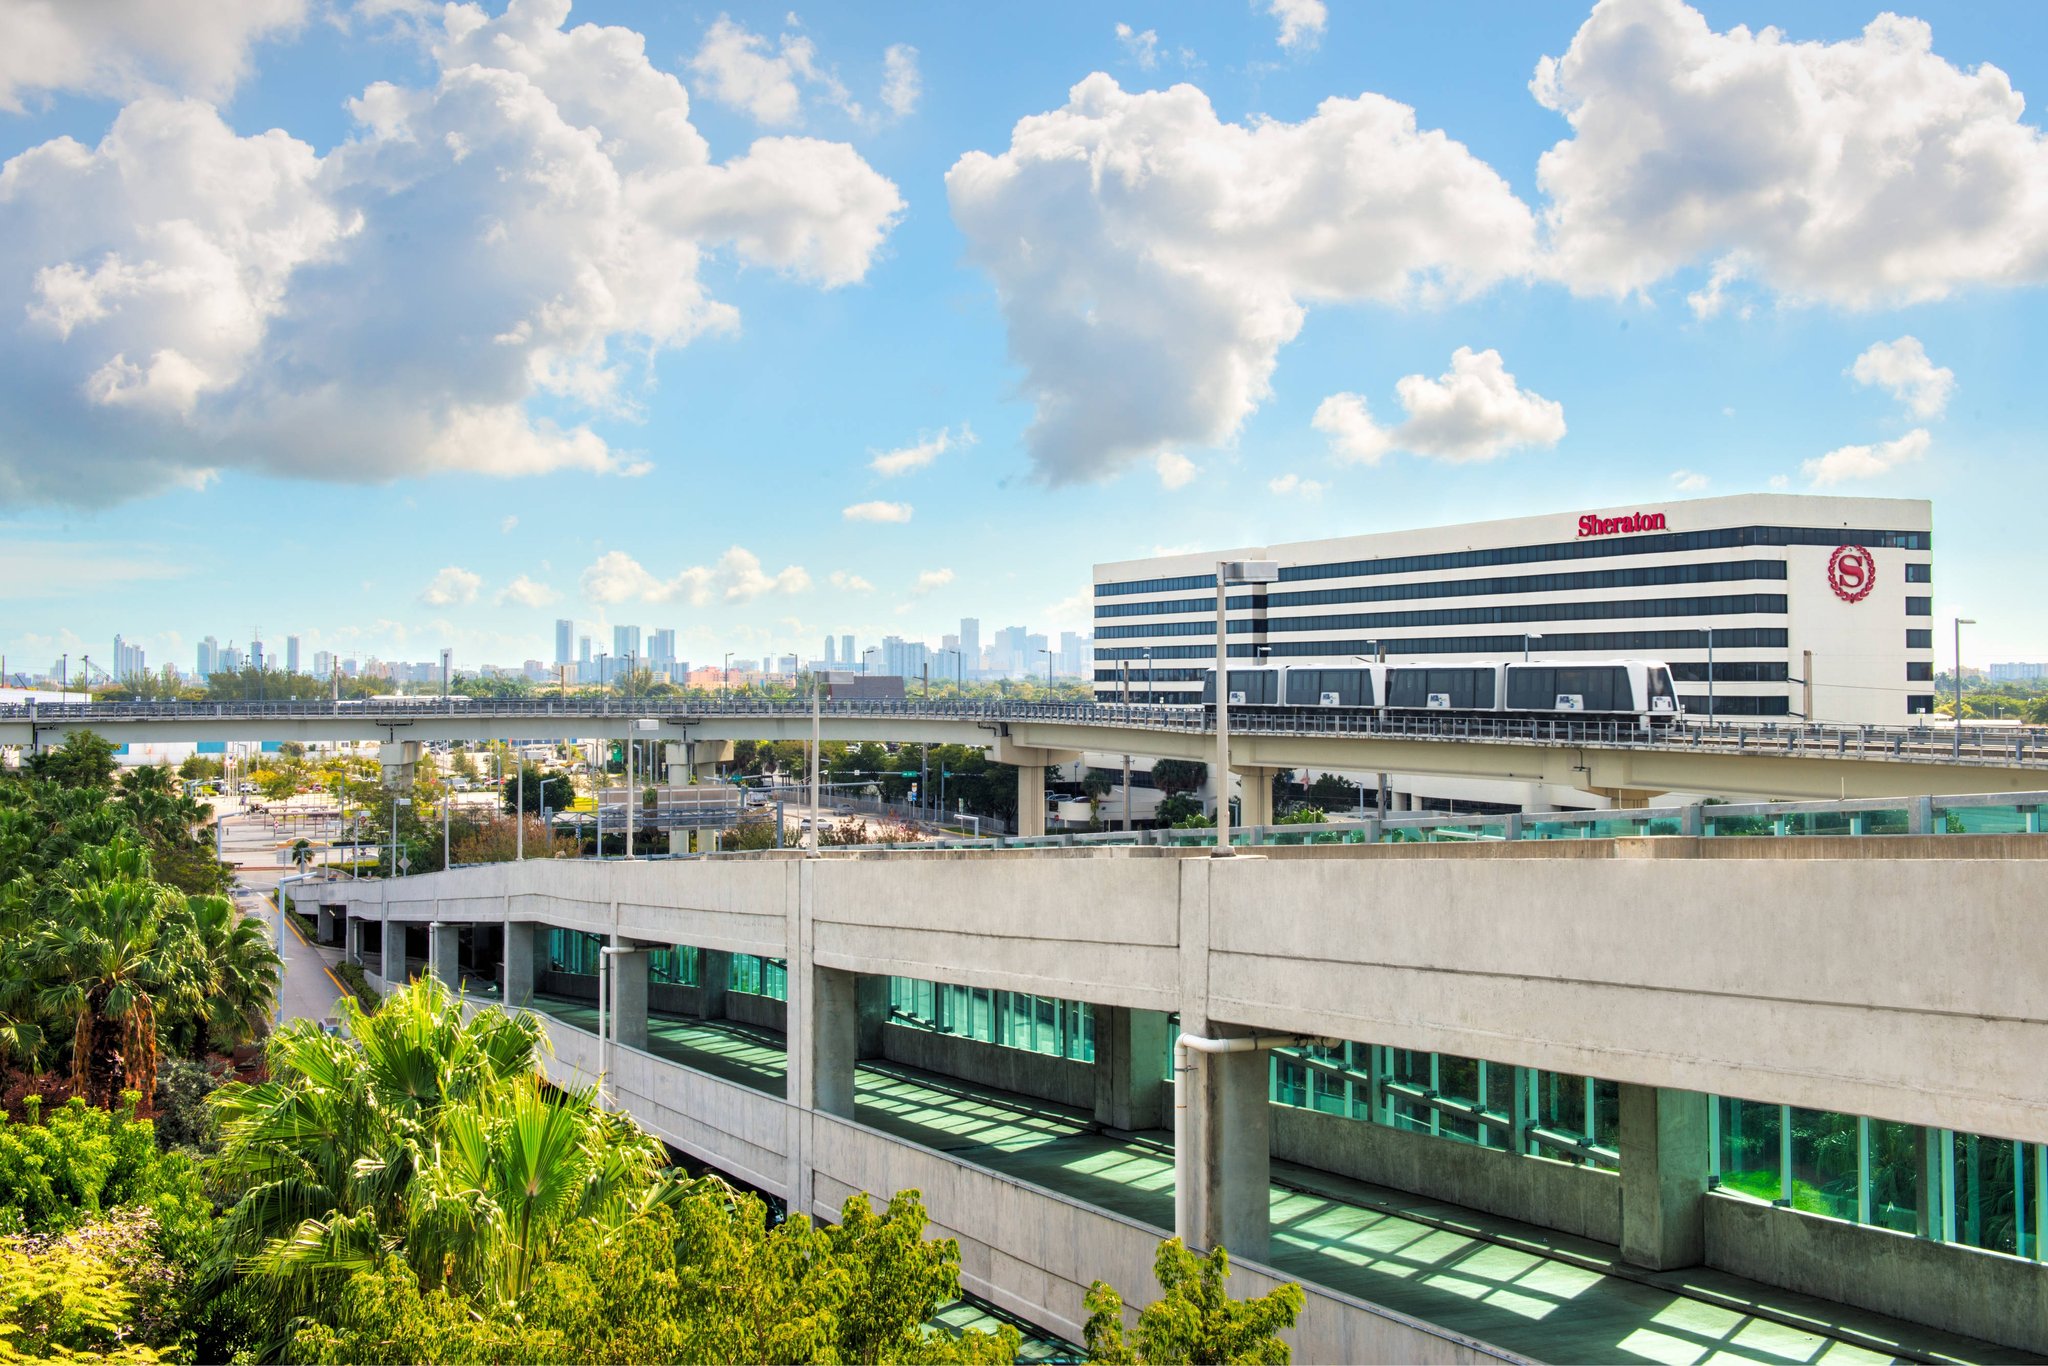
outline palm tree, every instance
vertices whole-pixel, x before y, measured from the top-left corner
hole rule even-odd
[[[461,1002],[436,979],[427,976],[389,995],[374,1015],[343,999],[345,1038],[297,1020],[271,1036],[268,1083],[230,1084],[212,1094],[225,1143],[215,1171],[236,1198],[223,1223],[223,1250],[263,1283],[279,1329],[325,1301],[348,1275],[396,1252],[412,1266],[424,1285],[494,1299],[516,1299],[569,1227],[588,1218],[612,1228],[633,1217],[662,1186],[657,1145],[596,1105],[594,1092],[544,1088],[537,1068],[545,1034],[534,1020],[488,1008],[465,1022]]]
[[[314,858],[314,849],[308,840],[302,838],[295,841],[289,850],[289,858],[302,876]]]
[[[230,900],[216,896],[196,896],[185,899],[204,958],[204,975],[208,984],[207,1009],[209,1027],[216,1040],[231,1047],[259,1036],[274,1007],[281,976],[281,964],[258,919],[242,916]]]
[[[41,986],[37,1003],[48,1012],[72,1019],[72,1078],[74,1090],[92,1103],[112,1109],[125,1089],[140,1092],[146,1105],[156,1089],[158,996],[174,986],[180,967],[162,945],[162,902],[168,890],[150,882],[123,880],[92,884],[74,895],[75,917],[43,926],[30,956]]]

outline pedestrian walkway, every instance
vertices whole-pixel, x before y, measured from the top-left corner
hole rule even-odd
[[[2024,1354],[1702,1268],[1656,1274],[1622,1264],[1612,1246],[1312,1169],[1273,1163],[1270,1265],[1292,1276],[1463,1332],[1513,1352],[1548,1361],[1877,1363],[1897,1360],[2011,1362],[2032,1360]],[[873,1128],[1152,1226],[1167,1234],[1173,1219],[1173,1163],[1170,1133],[1117,1134],[1101,1131],[1086,1112],[888,1063],[863,1062],[857,1082],[856,1119]],[[743,1025],[651,1017],[650,1053],[776,1095],[783,1095],[785,1059],[781,1038]],[[532,1005],[567,1025],[594,1031],[597,1013],[591,1004],[542,998]]]

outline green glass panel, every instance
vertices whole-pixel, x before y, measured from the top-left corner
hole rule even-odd
[[[1763,1200],[1780,1200],[1782,1179],[1780,1157],[1781,1107],[1723,1097],[1716,1100],[1720,1108],[1720,1185]]]
[[[1792,1208],[1854,1221],[1858,1218],[1859,1142],[1859,1121],[1854,1115],[1794,1108],[1791,1112]]]

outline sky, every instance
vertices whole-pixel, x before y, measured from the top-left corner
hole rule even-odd
[[[420,661],[452,646],[458,666],[550,658],[557,616],[608,643],[612,623],[676,628],[682,656],[819,651],[826,633],[937,639],[961,619],[1085,631],[1095,561],[1772,489],[1934,499],[1938,618],[1970,616],[1966,660],[2048,659],[2036,488],[2048,403],[2048,142],[2024,93],[2048,87],[2048,6],[1612,0],[1599,4],[1260,0],[1007,6],[900,3],[821,6],[386,0],[0,0],[0,647],[11,670],[109,650],[115,632],[188,670],[201,636]]]

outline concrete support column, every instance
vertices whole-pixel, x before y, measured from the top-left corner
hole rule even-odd
[[[725,1019],[727,994],[730,980],[732,954],[726,951],[699,949],[699,1016],[706,1020]]]
[[[1189,1113],[1192,1153],[1191,1230],[1201,1251],[1222,1245],[1236,1257],[1264,1261],[1269,1252],[1270,1156],[1269,1054],[1256,1051],[1231,1054],[1193,1054],[1194,1084]],[[1250,1032],[1232,1027],[1218,1027],[1216,1034],[1227,1037]]]
[[[404,922],[389,921],[384,921],[382,937],[382,969],[380,974],[389,986],[401,986],[408,980],[405,950],[406,926]]]
[[[321,905],[316,908],[316,941],[324,945],[335,943],[337,938],[336,930],[337,908],[325,905]]]
[[[650,957],[646,950],[609,955],[612,975],[611,1006],[615,1013],[614,1040],[621,1046],[645,1050],[649,1041],[649,1003]]]
[[[529,1003],[537,988],[537,961],[540,927],[530,922],[506,922],[501,987],[503,1002],[510,1007]]]
[[[809,1105],[816,1110],[850,1119],[854,1117],[857,1065],[862,1059],[880,1056],[887,1015],[887,980],[823,967],[813,969],[810,1005],[810,1066],[808,1070]]]
[[[422,751],[421,742],[417,741],[382,742],[379,746],[379,760],[384,786],[389,790],[403,792],[410,791],[414,784],[417,764]]]
[[[459,939],[460,925],[436,922],[429,927],[428,965],[430,972],[452,991],[459,991],[461,984],[461,974],[459,962]]]
[[[344,960],[361,964],[362,958],[363,931],[366,921],[359,917],[346,916],[344,920]]]
[[[1241,768],[1233,766],[1232,772],[1241,780],[1240,818],[1235,824],[1239,829],[1273,824],[1272,782],[1276,770],[1260,767]]]
[[[1623,1203],[1621,1255],[1627,1261],[1656,1271],[1697,1265],[1704,1257],[1704,1209],[1710,1164],[1708,1107],[1711,1099],[1702,1093],[1622,1083],[1619,1088],[1619,1161]]]
[[[1095,1085],[1094,1120],[1107,1128],[1129,1132],[1159,1128],[1168,1122],[1163,1110],[1164,1088],[1169,1066],[1168,1053],[1171,1041],[1166,1013],[1125,1007],[1098,1007],[1096,1017],[1094,1076]]]
[[[1018,781],[1017,814],[1017,833],[1021,836],[1043,836],[1045,832],[1045,765],[1022,764],[1017,767]]]

